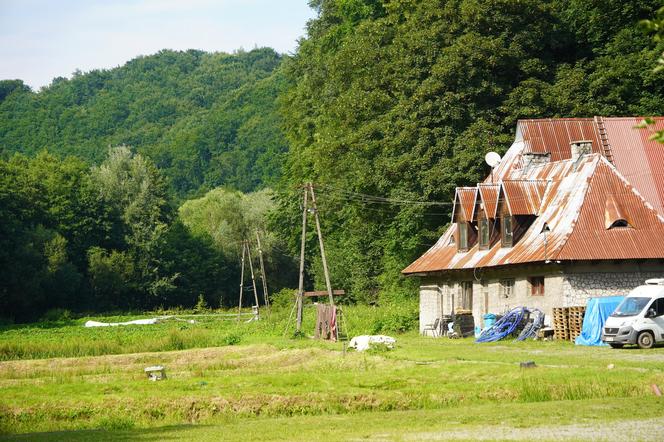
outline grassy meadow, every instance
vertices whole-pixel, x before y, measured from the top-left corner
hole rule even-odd
[[[664,349],[642,350],[577,347],[567,342],[503,342],[476,345],[471,339],[454,340],[420,337],[414,332],[390,333],[398,339],[394,351],[346,352],[342,344],[292,337],[293,323],[284,338],[289,311],[285,308],[258,322],[245,323],[201,316],[194,325],[176,320],[155,325],[87,329],[81,326],[87,319],[0,328],[0,423],[1,437],[11,440],[167,439],[226,440],[321,440],[500,439],[559,438],[586,439],[590,436],[609,439],[618,431],[631,439],[652,438],[664,422],[664,401],[652,394],[651,384],[664,385]],[[347,328],[355,334],[405,327],[411,308],[384,310],[359,307],[346,310]],[[168,380],[148,382],[142,368],[157,364],[166,366]],[[521,369],[518,362],[535,360],[537,368]],[[314,310],[308,308],[305,324],[310,329]],[[109,317],[97,320],[118,321],[129,317]]]

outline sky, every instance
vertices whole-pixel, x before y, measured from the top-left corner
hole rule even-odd
[[[255,47],[269,46],[281,53],[290,53],[295,50],[298,38],[304,36],[306,22],[315,16],[315,12],[307,5],[307,0],[53,0],[0,0],[0,79],[21,79],[35,90],[47,85],[56,77],[69,77],[77,69],[85,72],[95,69],[116,67],[140,55],[149,55],[164,49],[184,50],[189,49],[230,52],[240,48],[249,50]]]

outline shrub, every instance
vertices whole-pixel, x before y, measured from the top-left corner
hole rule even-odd
[[[296,289],[283,288],[278,292],[275,293],[270,296],[271,303],[271,307],[275,309],[287,309],[292,308],[295,298]]]
[[[223,338],[223,340],[224,344],[229,346],[236,345],[240,343],[242,339],[242,335],[238,333],[232,332],[231,332]]]
[[[197,303],[196,304],[194,308],[194,312],[197,313],[204,313],[208,311],[209,309],[208,305],[203,295],[204,294],[199,294]]]
[[[64,322],[69,321],[72,319],[70,310],[59,308],[55,308],[49,310],[42,316],[41,321],[46,322]]]

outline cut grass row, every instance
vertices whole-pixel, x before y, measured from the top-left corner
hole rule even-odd
[[[104,429],[5,435],[6,440],[17,441],[94,441],[121,440],[157,441],[169,440],[224,441],[274,441],[278,440],[299,441],[379,440],[383,441],[400,440],[623,440],[647,441],[660,440],[664,419],[661,410],[661,401],[654,397],[640,399],[638,408],[630,397],[610,400],[598,399],[579,401],[553,401],[534,405],[529,403],[480,404],[434,410],[371,412],[343,415],[241,418],[219,420],[203,425],[186,424],[147,428],[108,428]]]
[[[222,346],[242,343],[261,342],[266,339],[277,339],[294,334],[294,322],[289,308],[275,309],[260,321],[248,323],[239,322],[228,316],[236,311],[218,312],[220,316],[186,316],[195,320],[194,324],[174,320],[154,325],[146,325],[94,328],[86,328],[82,325],[89,319],[104,322],[120,322],[157,316],[157,314],[81,318],[75,320],[6,326],[0,327],[0,361],[7,360],[68,357],[96,356],[114,354],[168,351]],[[344,307],[345,325],[348,333],[353,335],[371,333],[392,333],[403,331],[416,325],[417,307],[412,304],[379,308],[360,306]],[[304,334],[313,335],[315,310],[308,307],[305,311]]]
[[[258,419],[315,416],[347,416],[362,413],[417,410],[461,410],[478,406],[494,407],[497,414],[507,404],[530,404],[533,410],[554,402],[573,403],[581,409],[587,404],[603,401],[607,403],[651,400],[650,384],[664,385],[664,349],[618,351],[605,348],[576,347],[568,343],[544,342],[504,343],[480,345],[468,340],[436,340],[410,335],[400,336],[395,351],[373,354],[343,353],[339,344],[272,338],[269,344],[253,344],[169,352],[42,360],[10,361],[0,363],[0,384],[3,394],[0,422],[5,433],[103,428],[110,430],[140,429],[192,423],[212,425],[240,420],[254,423]],[[166,365],[169,378],[162,382],[148,382],[143,373],[143,367],[157,363]],[[519,368],[519,361],[535,360],[539,367],[526,370]]]

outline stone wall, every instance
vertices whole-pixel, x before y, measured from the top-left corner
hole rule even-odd
[[[607,264],[594,266],[585,266],[577,269],[571,268],[565,273],[562,286],[564,306],[585,305],[588,298],[606,296],[626,296],[633,288],[644,284],[645,280],[652,278],[664,278],[664,265],[631,265]]]

